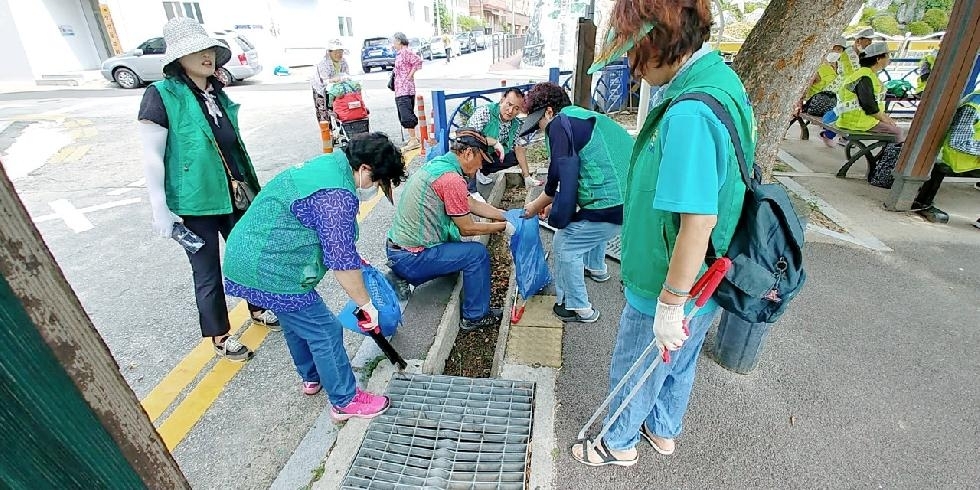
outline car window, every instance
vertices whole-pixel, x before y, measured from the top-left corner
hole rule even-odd
[[[165,53],[166,49],[166,45],[164,40],[161,36],[161,38],[154,38],[146,41],[138,47],[144,52],[142,53],[146,54],[161,55]]]
[[[243,50],[247,51],[255,49],[254,45],[248,41],[245,37],[237,36],[236,40]]]
[[[371,39],[365,39],[364,43],[364,47],[382,47],[388,44],[388,39],[384,38],[375,38]]]

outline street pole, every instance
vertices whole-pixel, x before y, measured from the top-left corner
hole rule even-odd
[[[441,4],[440,0],[436,0],[435,5],[435,28],[436,30],[434,35],[438,36],[442,34],[441,17],[441,13],[442,9],[439,8]]]
[[[515,35],[517,34],[516,29],[516,19],[515,0],[511,0],[511,9],[512,17],[511,30],[511,34]]]
[[[577,33],[577,45],[576,68],[574,74],[573,103],[584,108],[592,108],[591,91],[592,76],[586,73],[595,58],[596,27],[592,19],[583,17],[579,19]]]

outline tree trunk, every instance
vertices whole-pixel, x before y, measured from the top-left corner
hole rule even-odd
[[[821,60],[830,49],[833,42],[863,4],[863,0],[772,0],[760,20],[751,32],[736,57],[733,67],[742,79],[752,103],[757,121],[757,138],[756,160],[768,178],[777,157],[780,142],[792,117],[794,107],[808,86]]]

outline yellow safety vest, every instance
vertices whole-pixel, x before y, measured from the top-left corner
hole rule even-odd
[[[955,128],[950,128],[945,138],[943,146],[941,148],[941,160],[951,168],[956,173],[960,173],[980,169],[980,155],[974,155],[956,150],[950,146],[950,138],[952,133]],[[980,89],[969,95],[960,103],[960,107],[972,107],[976,115],[973,124],[973,139],[980,142]]]
[[[882,83],[878,77],[870,68],[863,67],[844,78],[843,85],[838,92],[838,105],[835,110],[839,117],[835,125],[844,130],[868,131],[878,124],[879,120],[873,116],[867,115],[861,107],[855,90],[855,86],[861,78],[867,77],[871,79],[875,96],[878,102],[879,110],[883,111],[885,107],[884,102],[886,92]]]
[[[928,65],[931,71],[934,67],[936,59],[936,55],[932,54],[929,54],[924,57],[922,61],[922,65]],[[927,85],[927,81],[920,78],[918,81],[916,89],[918,93],[923,93],[925,90]]]
[[[859,54],[855,52],[853,46],[845,50],[841,58],[838,62],[841,68],[841,73],[845,78],[861,68],[859,61]]]
[[[823,62],[817,69],[818,80],[809,89],[806,96],[807,99],[820,92],[824,91],[828,91],[836,93],[839,89],[843,78],[839,75],[838,70],[834,66],[827,62]],[[843,63],[839,60],[838,67]]]

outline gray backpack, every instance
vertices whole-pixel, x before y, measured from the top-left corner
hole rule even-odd
[[[732,266],[713,297],[722,308],[750,323],[774,323],[805,284],[806,275],[803,265],[804,225],[784,188],[778,184],[762,184],[760,170],[755,166],[750,170],[732,117],[714,97],[708,94],[695,92],[682,95],[671,103],[676,103],[683,100],[696,100],[706,104],[726,127],[732,140],[742,177],[747,189],[742,212],[726,255],[732,262]],[[713,245],[709,244],[709,261],[716,256]]]

